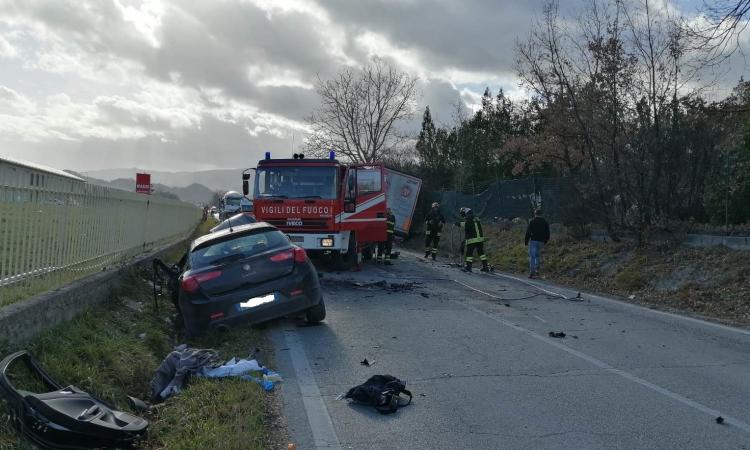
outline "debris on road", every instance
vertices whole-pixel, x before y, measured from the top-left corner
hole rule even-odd
[[[351,287],[370,290],[379,289],[396,292],[412,290],[422,283],[416,282],[406,282],[400,283],[383,280],[372,282],[366,282],[347,280],[338,280],[328,279],[324,281],[326,285],[343,285],[347,287]]]
[[[549,334],[550,337],[557,338],[565,338],[566,336],[567,335],[563,332],[560,332],[550,331]]]
[[[425,293],[420,293],[421,296],[425,298],[429,298],[430,297],[429,294]]]
[[[345,394],[339,396],[338,399],[349,399],[356,403],[373,407],[382,414],[391,414],[396,412],[398,408],[410,404],[412,399],[412,393],[406,389],[404,382],[390,375],[374,375],[368,379],[365,383],[352,388]],[[400,395],[402,394],[408,396],[408,400]]]
[[[715,420],[717,424],[723,424],[724,422],[724,418],[722,416],[718,416]]]
[[[372,366],[374,363],[374,361],[370,362],[366,357],[364,360],[359,363],[362,365],[368,367]]]

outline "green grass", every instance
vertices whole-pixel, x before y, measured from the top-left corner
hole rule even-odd
[[[174,345],[184,342],[170,323],[176,311],[167,298],[161,299],[158,311],[154,308],[151,289],[146,282],[144,272],[134,269],[127,274],[123,288],[114,294],[111,301],[93,308],[67,323],[54,327],[31,341],[26,347],[60,383],[75,385],[127,411],[126,396],[130,395],[145,399],[149,397],[149,382],[157,366]],[[191,382],[186,390],[158,407],[155,412],[144,416],[150,421],[148,437],[142,447],[148,449],[195,449],[199,448],[246,449],[264,449],[268,441],[265,429],[267,394],[255,383],[238,380],[198,380]],[[218,350],[222,358],[244,357],[263,341],[259,331],[248,326],[233,328],[222,334],[209,334],[187,344]],[[19,438],[9,422],[7,410],[4,404],[0,409],[0,449],[33,448]],[[168,258],[174,262],[185,249],[177,249]],[[3,356],[18,349],[1,346]],[[127,307],[134,302],[140,305],[141,311]],[[202,224],[201,233],[213,223]]]

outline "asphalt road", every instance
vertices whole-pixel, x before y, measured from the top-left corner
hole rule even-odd
[[[366,265],[362,272],[324,274],[323,283],[329,317],[321,326],[305,327],[284,320],[270,325],[279,368],[286,377],[282,388],[285,413],[292,439],[299,449],[328,448],[356,449],[647,448],[750,449],[750,332],[655,311],[607,299],[584,295],[581,302],[548,295],[522,282],[490,274],[467,275],[444,264],[422,261],[415,256],[402,254],[392,267]],[[415,396],[412,404],[387,417],[335,397],[374,374],[391,374],[404,380]],[[412,289],[394,290],[378,286],[356,285],[384,280],[393,283],[416,283]],[[550,331],[564,331],[566,338],[548,337]],[[576,293],[553,288],[549,291],[572,297]],[[369,368],[359,364],[365,358],[375,363]],[[716,416],[723,416],[724,424],[716,424]]]

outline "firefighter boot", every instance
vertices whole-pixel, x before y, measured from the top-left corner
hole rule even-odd
[[[436,250],[433,250],[432,254],[431,252],[432,260],[435,261],[436,259]]]
[[[425,251],[425,253],[424,258],[428,258],[430,254],[430,250],[429,249]]]
[[[482,267],[480,270],[483,272],[490,272],[491,270],[487,262],[488,261],[482,261]]]
[[[470,262],[466,262],[466,263],[463,269],[462,269],[463,271],[468,273],[472,273],[472,263]]]

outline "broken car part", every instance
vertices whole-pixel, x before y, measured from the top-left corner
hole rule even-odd
[[[120,411],[74,386],[63,387],[48,375],[35,359],[25,351],[19,351],[8,356],[0,362],[0,393],[9,404],[14,424],[23,435],[42,448],[49,449],[63,448],[68,449],[120,448],[134,448],[146,433],[148,422],[142,418]],[[9,379],[8,368],[17,362],[23,362],[34,375],[39,378],[50,392],[37,393],[16,389]]]

